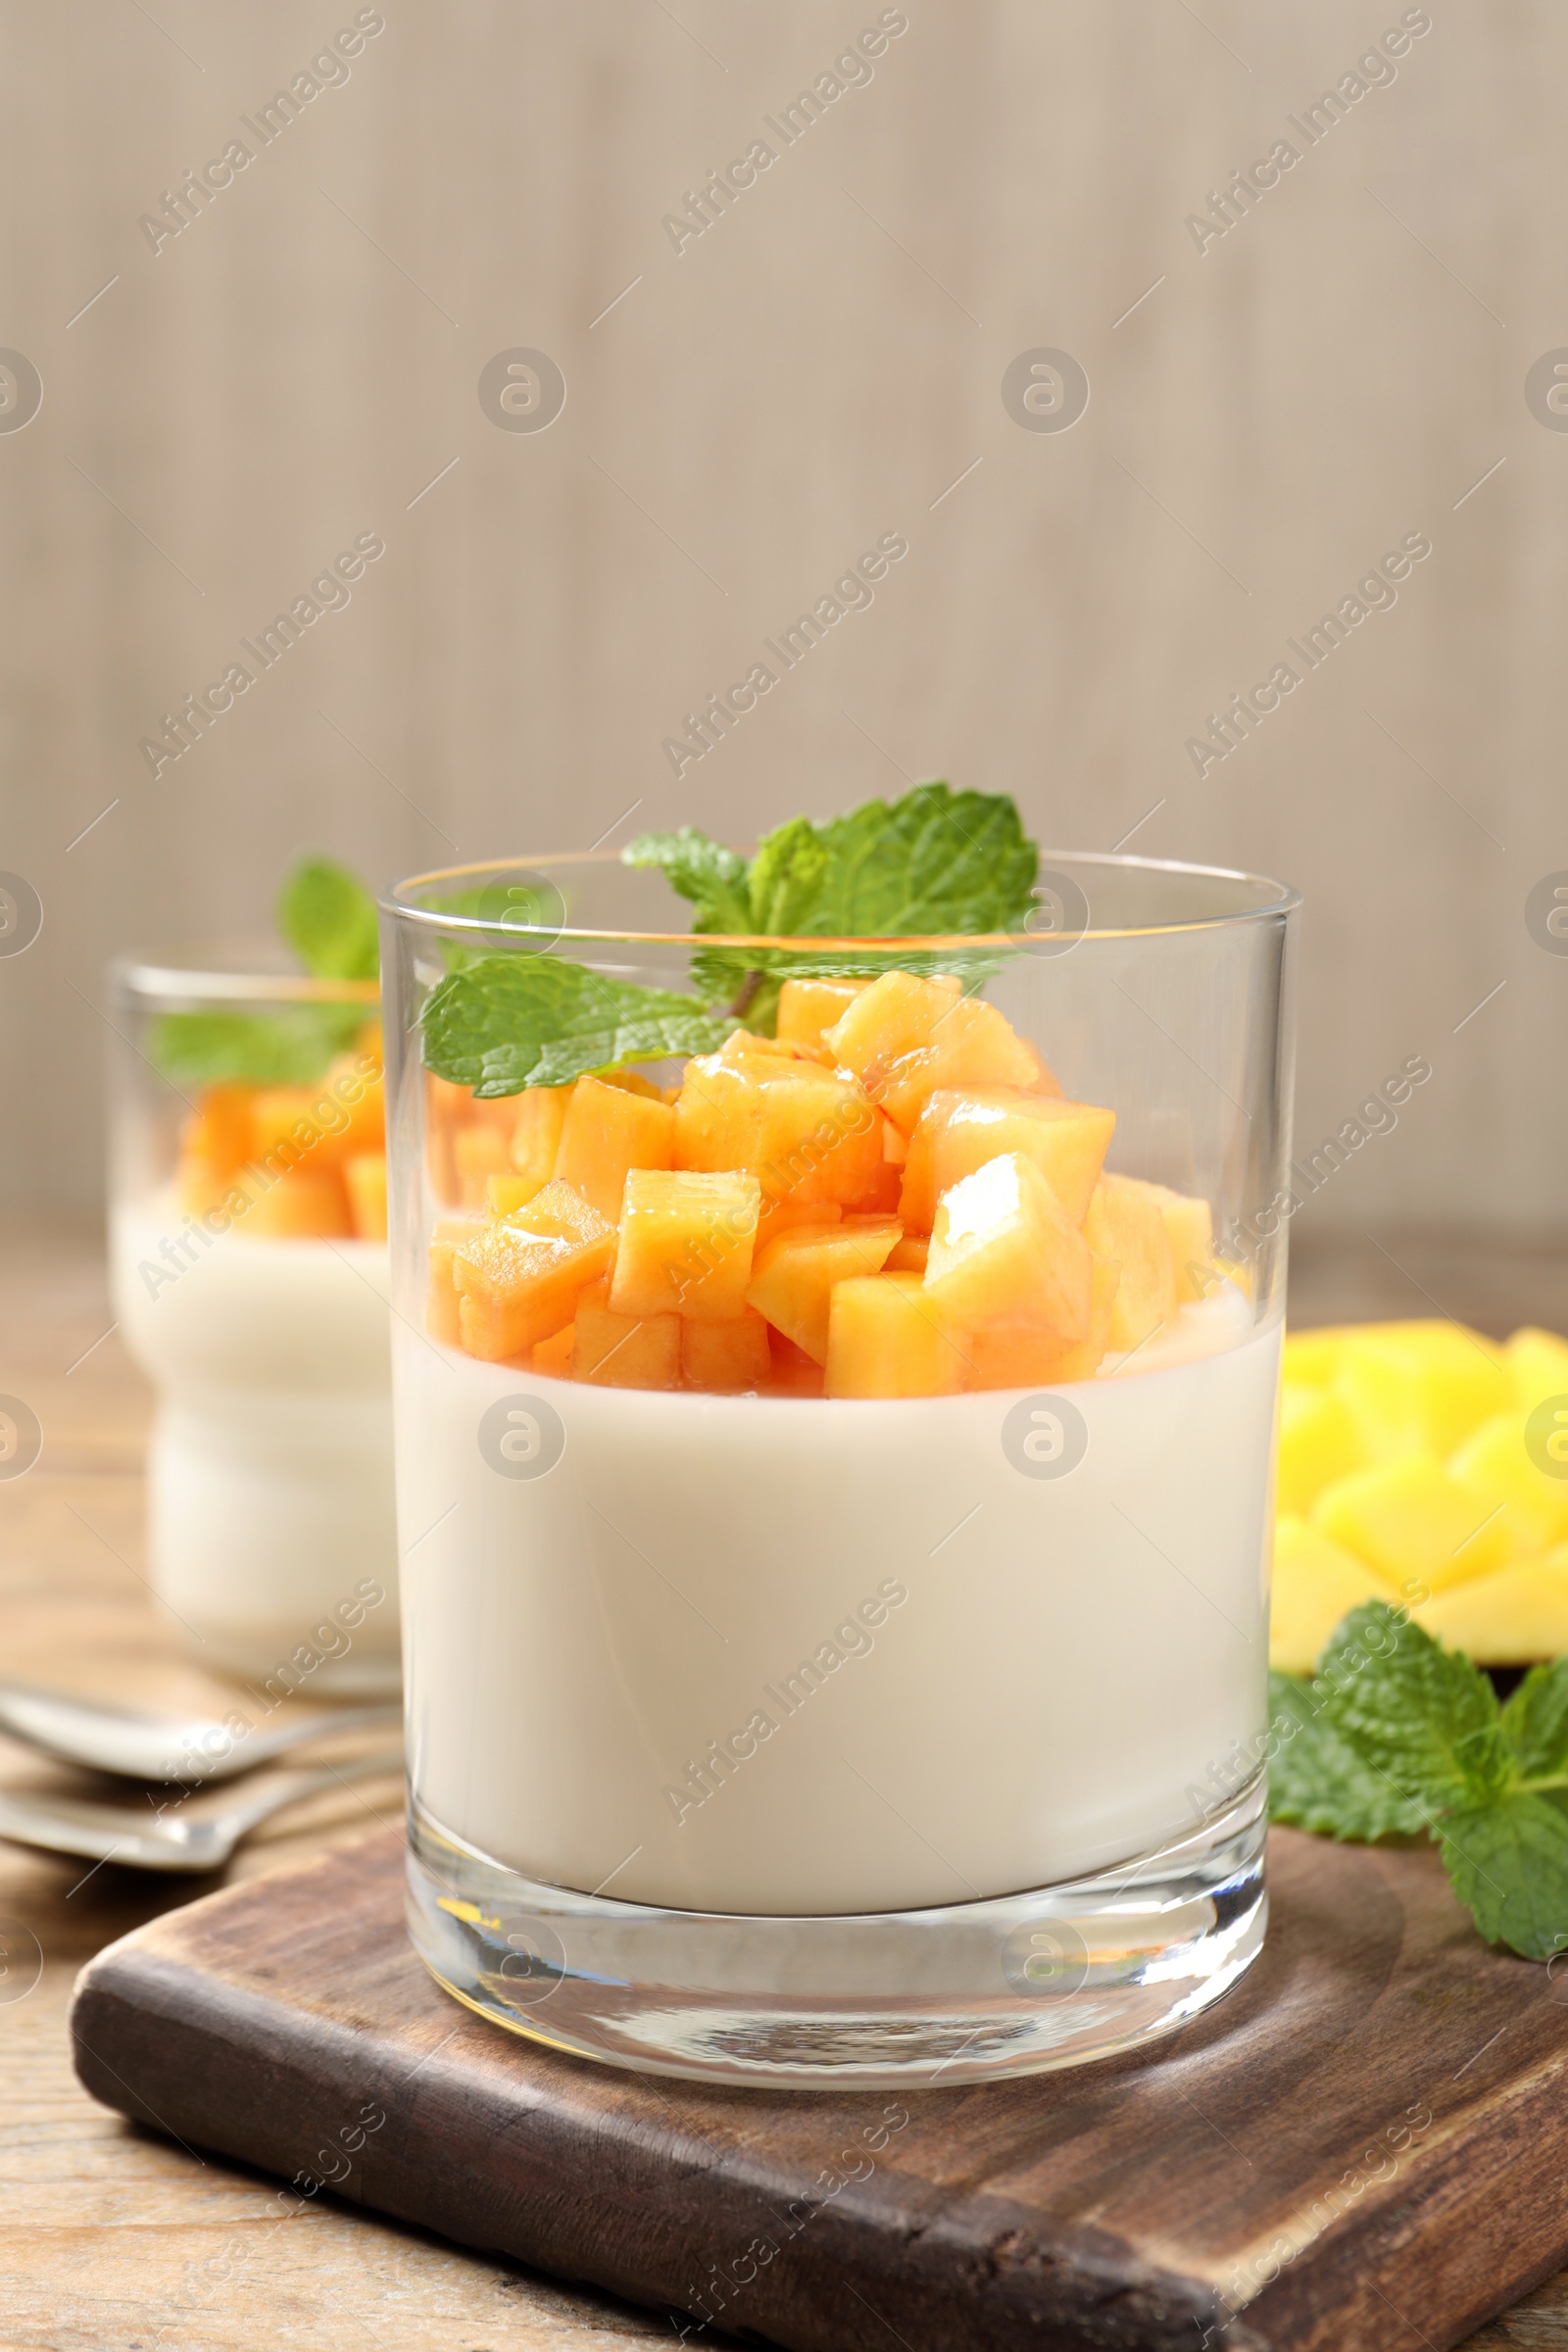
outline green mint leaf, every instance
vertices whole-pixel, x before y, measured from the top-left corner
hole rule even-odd
[[[809,913],[793,919],[796,933],[855,939],[926,934],[975,934],[1021,929],[1033,905],[1039,851],[1025,833],[1010,796],[954,791],[944,780],[922,783],[891,805],[876,800],[813,829],[826,856]],[[753,875],[773,853],[776,834],[760,842]],[[790,870],[800,863],[801,852],[791,848]]]
[[[1520,1774],[1527,1781],[1568,1775],[1568,1656],[1531,1669],[1502,1709],[1501,1729]]]
[[[1481,1936],[1535,1961],[1546,1960],[1568,1946],[1568,1813],[1541,1795],[1522,1790],[1486,1805],[1454,1810],[1442,1824],[1442,1855],[1455,1893],[1470,1908]]]
[[[431,992],[421,1017],[424,1061],[437,1075],[468,1088],[480,1099],[514,1095],[531,1086],[563,1086],[581,1075],[630,1062],[713,1053],[735,1025],[731,1019],[710,1015],[694,998],[602,977],[555,955],[519,953],[484,956],[448,974]]]
[[[751,931],[766,935],[788,937],[803,934],[826,935],[831,926],[820,918],[831,888],[832,858],[824,833],[807,817],[794,818],[762,839],[748,870],[747,885]]]
[[[1368,1765],[1385,1774],[1400,1792],[1421,1798],[1430,1813],[1483,1804],[1504,1791],[1514,1780],[1514,1766],[1501,1732],[1497,1702],[1490,1681],[1461,1652],[1449,1651],[1388,1603],[1371,1602],[1352,1610],[1340,1624],[1323,1655],[1312,1691],[1323,1701],[1333,1727]]]
[[[376,905],[369,894],[352,872],[322,858],[303,860],[288,877],[278,898],[278,927],[311,975],[332,979],[374,979],[379,973]]]
[[[218,1011],[178,1012],[162,1015],[151,1026],[148,1054],[162,1073],[179,1087],[229,1084],[312,1086],[323,1073],[333,1056],[347,1048],[372,1008],[348,1004],[305,1004],[264,1014]]]
[[[694,828],[684,827],[672,833],[641,835],[624,849],[621,861],[633,867],[660,866],[674,889],[699,908],[692,928],[698,932],[723,932],[744,935],[754,928],[747,889],[747,859]]]
[[[1420,1802],[1398,1792],[1384,1776],[1372,1769],[1334,1728],[1326,1710],[1305,1683],[1273,1671],[1269,1678],[1270,1756],[1268,1777],[1271,1819],[1345,1840],[1371,1842],[1389,1836],[1416,1836],[1426,1825]]]

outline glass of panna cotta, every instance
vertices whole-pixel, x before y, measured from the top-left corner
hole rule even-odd
[[[114,1307],[129,1348],[158,1391],[148,1460],[148,1579],[171,1630],[205,1664],[243,1679],[268,1708],[291,1696],[394,1696],[400,1678],[390,1377],[383,1086],[377,984],[307,978],[216,951],[190,958],[117,963],[111,1067],[110,1255]]]
[[[446,1988],[502,2025],[577,2054],[657,2073],[803,2085],[979,2079],[1081,2062],[1172,2031],[1233,1986],[1263,1941],[1267,1627],[1273,1440],[1284,1292],[1295,893],[1261,877],[1114,857],[1047,856],[1031,931],[987,939],[693,940],[660,878],[606,854],[419,876],[383,904],[396,1443],[411,1788],[410,1924],[419,1954]],[[694,951],[748,973],[725,1014],[693,986]]]

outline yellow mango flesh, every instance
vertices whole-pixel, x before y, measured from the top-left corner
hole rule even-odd
[[[458,1199],[465,1209],[478,1211],[487,1207],[490,1177],[513,1173],[508,1136],[489,1121],[457,1130],[451,1138],[451,1152]]]
[[[897,1057],[888,1067],[880,1088],[867,1089],[905,1135],[910,1135],[930,1096],[939,1089],[1000,1086],[1057,1094],[1059,1090],[1029,1042],[1019,1037],[997,1007],[976,998],[958,998],[934,1029],[929,1042]]]
[[[938,1203],[924,1279],[933,1308],[950,1323],[971,1328],[989,1319],[1033,1322],[1068,1341],[1084,1341],[1089,1335],[1093,1286],[1092,1251],[1033,1161],[1016,1152],[999,1156],[953,1187]]]
[[[760,1252],[747,1296],[748,1303],[819,1364],[826,1362],[831,1290],[839,1280],[878,1273],[902,1235],[898,1219],[855,1218],[824,1226],[803,1225],[774,1239]]]
[[[1177,1311],[1177,1275],[1167,1228],[1159,1203],[1151,1198],[1152,1188],[1135,1179],[1106,1174],[1096,1187],[1083,1222],[1084,1239],[1096,1254],[1110,1258],[1120,1266],[1121,1278],[1111,1312],[1109,1346],[1119,1351],[1133,1350]]]
[[[746,1302],[761,1196],[759,1180],[753,1173],[632,1170],[627,1173],[610,1302],[615,1311],[632,1317],[668,1312],[707,1322],[738,1319]]]
[[[1520,1556],[1544,1549],[1568,1537],[1568,1461],[1564,1461],[1564,1477],[1556,1478],[1540,1469],[1526,1447],[1526,1414],[1505,1413],[1484,1423],[1465,1440],[1446,1465],[1452,1476],[1474,1495],[1481,1508],[1489,1511],[1500,1505],[1500,1521],[1509,1536],[1511,1552]]]
[[[1550,1333],[1529,1326],[1516,1331],[1506,1345],[1505,1357],[1516,1410],[1526,1414],[1552,1397],[1568,1397],[1568,1342]]]
[[[569,1184],[612,1224],[620,1217],[626,1176],[630,1169],[669,1169],[673,1164],[675,1112],[659,1099],[584,1076],[576,1081],[565,1108],[555,1162],[555,1177]]]
[[[249,1209],[235,1218],[234,1229],[253,1239],[331,1239],[351,1237],[353,1228],[348,1197],[341,1176],[333,1170],[300,1165],[286,1171],[262,1192],[255,1178],[248,1180],[248,1188],[257,1194]]]
[[[1398,1590],[1370,1566],[1298,1517],[1284,1516],[1276,1526],[1270,1618],[1269,1662],[1277,1671],[1307,1676],[1315,1667],[1335,1628],[1349,1610],[1372,1598],[1397,1604]]]
[[[387,1188],[387,1164],[384,1152],[358,1154],[344,1161],[343,1172],[355,1238],[368,1241],[386,1241],[388,1232]]]
[[[576,1299],[570,1371],[573,1380],[631,1388],[668,1390],[679,1386],[681,1364],[681,1319],[671,1312],[633,1318],[614,1312],[609,1303],[610,1284],[606,1279],[585,1287]]]
[[[1519,1562],[1436,1594],[1411,1612],[1416,1622],[1447,1647],[1459,1647],[1481,1665],[1504,1665],[1558,1656],[1568,1651],[1568,1560],[1561,1551],[1541,1559]]]
[[[942,1315],[935,1309],[920,1277],[909,1272],[850,1277],[832,1287],[824,1389],[829,1397],[880,1398],[950,1394],[963,1387],[963,1359]]]
[[[1281,1514],[1305,1514],[1325,1488],[1364,1466],[1364,1453],[1352,1414],[1341,1398],[1327,1391],[1287,1385],[1282,1393],[1277,1484],[1277,1507]]]
[[[1510,1408],[1512,1390],[1500,1351],[1477,1334],[1441,1322],[1414,1322],[1379,1328],[1345,1340],[1333,1387],[1354,1414],[1370,1459],[1426,1453],[1445,1460],[1479,1423]]]
[[[772,1369],[767,1323],[755,1308],[747,1307],[737,1319],[721,1322],[706,1322],[680,1317],[680,1370],[687,1387],[710,1392],[740,1392],[756,1390],[767,1384]]]
[[[1121,1269],[1112,1261],[1097,1257],[1093,1260],[1090,1328],[1085,1339],[1073,1343],[1036,1326],[1005,1320],[990,1321],[962,1332],[960,1344],[966,1360],[966,1385],[973,1389],[1031,1388],[1091,1379],[1107,1350],[1109,1328]]]
[[[815,1047],[822,1046],[824,1030],[838,1023],[856,998],[864,992],[866,982],[820,979],[786,979],[781,987],[775,1028],[778,1041]]]
[[[925,977],[898,970],[882,974],[868,986],[860,989],[834,1025],[823,1033],[822,1041],[842,1067],[854,1073],[875,1100],[891,1066],[899,1057],[928,1044],[939,1023],[961,997],[961,983],[954,976]]]
[[[1181,1194],[1161,1184],[1144,1181],[1141,1189],[1157,1204],[1165,1224],[1176,1273],[1178,1304],[1189,1302],[1204,1297],[1214,1277],[1214,1257],[1212,1212],[1207,1200]]]
[[[580,1290],[606,1272],[616,1249],[614,1229],[567,1186],[554,1180],[514,1215],[485,1226],[454,1247],[452,1260],[462,1343],[471,1354],[495,1361],[519,1355],[571,1321]]]
[[[529,1359],[533,1369],[560,1378],[570,1377],[575,1339],[575,1324],[569,1322],[559,1332],[533,1346]]]
[[[743,1171],[757,1175],[763,1197],[810,1204],[858,1204],[884,1177],[879,1122],[862,1087],[852,1076],[805,1061],[751,1059],[729,1064],[715,1054],[691,1061],[674,1111],[674,1165],[679,1169],[708,1173]]]
[[[931,1231],[937,1200],[954,1184],[1000,1154],[1020,1151],[1042,1169],[1071,1222],[1081,1226],[1115,1125],[1114,1111],[1011,1088],[938,1089],[926,1102],[909,1141],[899,1206],[904,1222],[921,1232]]]
[[[1503,1565],[1509,1556],[1509,1538],[1496,1516],[1491,1516],[1475,1496],[1431,1456],[1406,1456],[1358,1471],[1327,1488],[1312,1506],[1312,1524],[1393,1583],[1414,1604],[1424,1592],[1439,1592]]]
[[[537,1192],[556,1174],[556,1159],[571,1088],[542,1087],[528,1087],[517,1100],[516,1118],[508,1147],[511,1169]]]

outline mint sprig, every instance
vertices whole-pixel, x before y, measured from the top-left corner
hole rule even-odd
[[[1360,1841],[1426,1831],[1437,1840],[1451,1884],[1484,1936],[1539,1961],[1568,1947],[1568,1658],[1533,1668],[1505,1706],[1500,1706],[1489,1679],[1462,1653],[1448,1650],[1388,1603],[1369,1602],[1350,1612],[1336,1631],[1310,1683],[1270,1675],[1271,1816],[1320,1834]]]
[[[159,1072],[180,1087],[229,1084],[313,1086],[333,1058],[348,1047],[372,1010],[367,1004],[306,1004],[267,1013],[204,1011],[165,1013],[151,1024],[148,1052]],[[286,878],[276,905],[277,927],[311,976],[335,980],[374,980],[379,972],[375,900],[351,872],[327,859],[303,859]]]
[[[693,829],[641,836],[621,854],[629,865],[662,867],[673,887],[696,906],[693,932],[855,940],[926,935],[976,935],[1020,930],[1033,906],[1038,856],[1008,796],[955,791],[944,780],[920,784],[894,804],[872,801],[845,816],[820,822],[798,816],[762,838],[750,861]],[[753,1029],[771,1034],[783,978],[875,974],[894,966],[959,972],[967,988],[976,986],[1005,959],[996,952],[955,956],[952,953],[708,949],[697,953],[693,983],[710,1002],[724,1003]]]
[[[507,1097],[533,1086],[562,1086],[582,1075],[631,1062],[713,1053],[735,1026],[733,1018],[712,1016],[689,997],[603,977],[553,954],[520,953],[480,957],[452,971],[430,992],[421,1018],[424,1062],[437,1075],[468,1088],[479,1098]]]

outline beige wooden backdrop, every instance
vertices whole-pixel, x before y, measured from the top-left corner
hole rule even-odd
[[[739,840],[802,808],[824,813],[926,772],[1013,793],[1047,841],[1259,865],[1308,895],[1298,1136],[1311,1146],[1407,1054],[1428,1056],[1434,1078],[1303,1214],[1312,1221],[1562,1224],[1564,959],[1530,937],[1527,893],[1568,861],[1560,756],[1568,436],[1526,407],[1526,371],[1567,340],[1568,22],[1553,0],[1431,0],[1430,26],[1315,145],[1287,125],[1411,13],[1390,0],[904,0],[907,25],[792,146],[764,126],[883,13],[853,0],[389,0],[372,12],[314,0],[4,0],[1,340],[40,371],[42,410],[0,439],[6,684],[1,861],[42,896],[41,937],[0,964],[6,1191],[18,1201],[90,1201],[100,1186],[101,965],[115,948],[261,926],[288,858],[318,845],[379,878],[447,859],[561,848],[686,818]],[[662,741],[885,531],[910,552],[722,745],[675,778]],[[387,552],[192,750],[154,778],[137,743],[366,531]],[[1185,742],[1410,533],[1433,552],[1241,748],[1198,776]],[[1071,353],[1093,395],[1069,431],[1024,430],[1000,391],[1009,361],[1038,346]],[[546,431],[503,431],[477,397],[485,363],[523,346],[564,371],[566,407]],[[359,16],[385,22],[267,147],[243,125]],[[1285,137],[1302,157],[1226,235],[1198,243],[1186,217]],[[678,253],[662,217],[760,137],[778,160]],[[238,136],[255,159],[156,252],[139,218]]]

